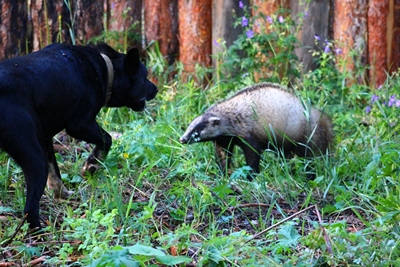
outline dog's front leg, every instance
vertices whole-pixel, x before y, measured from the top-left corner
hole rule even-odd
[[[108,153],[109,148],[108,150],[98,148],[102,146],[96,145],[88,158],[85,162],[82,169],[82,175],[88,174],[86,173],[92,174],[96,171],[101,168],[101,166],[100,162],[103,161],[106,157]]]
[[[88,173],[93,174],[97,170],[101,168],[100,162],[105,159],[110,149],[112,141],[111,136],[104,130],[95,122],[88,123],[84,125],[77,125],[72,124],[72,126],[67,128],[67,133],[77,139],[80,139],[90,143],[94,144],[95,146],[87,160],[86,160],[82,169],[82,173],[83,175]]]

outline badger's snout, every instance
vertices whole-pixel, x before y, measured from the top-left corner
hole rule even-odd
[[[188,139],[183,136],[179,139],[180,143],[185,144],[188,142]]]
[[[201,140],[200,136],[199,138],[199,133],[196,131],[189,131],[189,130],[183,134],[183,136],[178,140],[183,144],[190,144],[194,143],[202,141]]]

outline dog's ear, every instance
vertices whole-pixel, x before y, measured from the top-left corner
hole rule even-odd
[[[124,60],[124,64],[125,70],[129,73],[136,73],[140,65],[140,58],[139,49],[135,47],[135,48],[130,49],[126,55]]]

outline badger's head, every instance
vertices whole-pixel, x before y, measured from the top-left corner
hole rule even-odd
[[[221,119],[216,116],[208,114],[204,114],[195,118],[190,124],[185,132],[180,139],[181,144],[189,144],[197,142],[201,142],[210,141],[217,137],[222,135],[221,127]]]

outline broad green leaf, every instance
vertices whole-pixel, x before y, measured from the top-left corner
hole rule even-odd
[[[182,263],[189,263],[193,260],[191,258],[184,256],[176,256],[167,255],[163,256],[156,256],[156,258],[159,262],[168,266],[170,266]]]
[[[136,245],[129,247],[128,248],[130,254],[138,255],[153,256],[165,256],[165,253],[160,250],[152,248],[152,247],[136,244]]]

